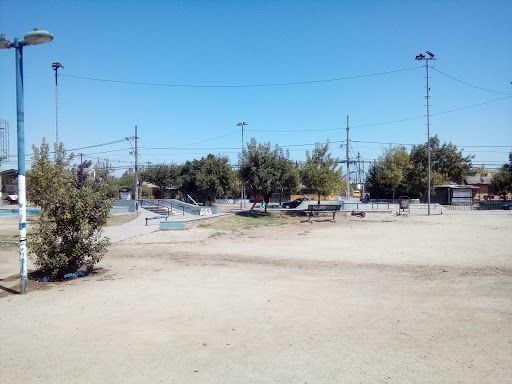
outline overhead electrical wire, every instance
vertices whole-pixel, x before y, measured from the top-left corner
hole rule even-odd
[[[256,132],[263,132],[286,133],[309,132],[334,131],[346,130],[346,127],[341,127],[339,128],[331,128],[315,129],[293,130],[267,130],[247,129],[247,131]],[[383,125],[396,123],[413,120],[425,118],[425,115],[383,122],[360,125],[350,126],[350,129],[357,128],[371,127],[372,126]],[[512,95],[506,97],[493,100],[481,103],[468,106],[446,111],[435,113],[429,114],[432,116],[445,114],[476,107],[512,98]]]
[[[507,93],[495,91],[480,87],[466,82],[456,78],[439,70],[434,67],[432,67],[430,68],[441,74],[456,81],[474,88],[478,89],[497,94],[508,95],[512,96],[512,94],[511,93]]]
[[[158,83],[140,82],[109,79],[104,79],[92,77],[79,76],[66,74],[59,74],[59,76],[93,81],[125,84],[151,86],[171,87],[194,88],[240,88],[263,87],[289,86],[298,85],[302,85],[324,83],[333,82],[353,79],[378,76],[401,72],[408,71],[420,68],[424,66],[416,66],[407,68],[375,73],[325,79],[291,82],[252,84],[215,84],[211,85],[205,84],[180,84]]]

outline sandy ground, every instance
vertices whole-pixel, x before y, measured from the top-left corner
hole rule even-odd
[[[294,218],[286,226],[258,228],[220,235],[217,231],[202,229],[156,232],[114,244],[98,268],[98,274],[59,283],[32,283],[28,295],[18,295],[17,269],[17,251],[0,252],[0,269],[3,292],[0,302],[0,379],[2,383],[434,383],[508,383],[512,381],[512,213],[470,212],[449,215],[400,217],[376,213],[363,219],[339,215],[336,223],[321,219],[313,224],[301,222],[304,218]]]

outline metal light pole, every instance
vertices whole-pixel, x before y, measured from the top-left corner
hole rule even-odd
[[[428,209],[428,215],[430,215],[431,190],[431,163],[430,134],[429,111],[429,93],[430,89],[429,84],[429,60],[435,60],[434,55],[430,51],[426,51],[428,58],[422,53],[416,56],[415,60],[426,60],[427,86],[427,97],[426,95],[427,103],[427,141],[428,163],[428,189],[427,193]]]
[[[25,34],[24,38],[14,38],[14,40],[7,39],[4,34],[0,34],[0,48],[4,49],[15,48],[16,86],[17,114],[17,143],[18,165],[18,194],[19,216],[19,245],[20,267],[20,293],[24,294],[27,290],[27,274],[26,229],[26,195],[25,172],[24,112],[23,70],[23,57],[22,55],[23,47],[27,45],[36,45],[46,43],[53,40],[53,36],[49,31],[38,30],[36,27],[33,32],[29,32]]]
[[[242,141],[242,154],[243,156],[244,142],[244,126],[249,124],[246,122],[240,122],[236,125],[241,127]],[[245,186],[243,180],[240,182],[242,183],[241,188],[241,198],[240,209],[242,209],[242,203],[244,202],[245,190]]]
[[[58,69],[60,68],[64,69],[64,66],[58,62],[54,62],[53,64],[52,62],[52,67],[55,72],[55,97],[56,117],[56,141],[55,141],[58,147],[59,142],[59,138],[58,119]],[[55,157],[56,155],[57,157],[57,151],[56,153]]]

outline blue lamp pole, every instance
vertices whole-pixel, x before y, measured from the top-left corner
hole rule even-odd
[[[23,78],[23,47],[27,45],[36,45],[46,43],[53,40],[53,35],[47,31],[43,31],[36,28],[33,32],[29,32],[22,38],[17,38],[10,40],[2,34],[0,36],[0,48],[4,49],[15,48],[16,80],[17,121],[17,143],[18,165],[18,193],[19,215],[19,245],[20,267],[20,293],[26,293],[27,289],[27,256],[26,233],[26,194],[25,171],[25,151],[24,128],[24,101]]]

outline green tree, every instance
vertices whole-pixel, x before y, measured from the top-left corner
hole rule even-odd
[[[209,154],[204,160],[198,172],[197,171],[196,182],[197,188],[205,198],[204,205],[210,205],[214,203],[217,196],[225,196],[231,192],[235,177],[233,171],[229,165],[229,158],[226,156],[221,156],[217,157],[211,154]]]
[[[512,193],[512,179],[511,164],[504,164],[499,170],[498,172],[494,173],[492,180],[492,184],[491,184],[495,194],[506,197],[509,192]]]
[[[324,145],[316,143],[312,154],[310,155],[309,151],[306,152],[306,162],[301,171],[301,179],[306,189],[318,194],[318,204],[320,204],[321,195],[328,195],[334,192],[339,192],[343,190],[343,180],[341,176],[341,170],[338,166],[340,161],[336,158],[332,158],[329,152],[329,141]]]
[[[300,171],[298,165],[292,161],[289,157],[289,151],[287,150],[284,152],[280,147],[279,149],[280,152],[278,160],[278,167],[280,171],[279,177],[277,181],[277,187],[280,192],[280,204],[282,204],[283,191],[286,191],[291,194],[298,191],[300,186]]]
[[[466,173],[471,169],[473,156],[465,156],[452,143],[440,145],[440,141],[437,135],[430,138],[431,164],[431,193],[434,193],[436,185],[451,183],[462,184]],[[418,196],[421,200],[425,200],[427,195],[428,173],[428,148],[427,143],[413,147],[410,154],[410,158],[412,166],[407,179],[407,189],[412,196]]]
[[[66,273],[75,272],[83,266],[91,267],[100,261],[102,257],[106,252],[109,239],[102,236],[102,229],[106,222],[107,217],[113,201],[108,195],[110,187],[102,181],[91,178],[79,180],[77,168],[73,169],[70,165],[74,155],[67,155],[61,142],[55,148],[55,161],[51,163],[48,144],[44,139],[40,148],[33,147],[34,154],[31,170],[27,173],[28,195],[28,200],[41,208],[36,220],[34,230],[29,243],[29,256],[34,264],[43,272],[61,279]]]
[[[370,168],[369,177],[369,184],[367,187],[372,195],[372,190],[375,186],[376,192],[376,196],[383,192],[386,194],[390,193],[394,202],[395,196],[395,192],[398,190],[403,191],[406,178],[412,167],[408,153],[405,147],[399,146],[388,148],[375,164]]]
[[[153,184],[159,187],[159,198],[163,198],[163,192],[165,188],[179,188],[181,184],[181,180],[180,173],[181,167],[174,163],[170,164],[159,164],[148,168],[139,174],[139,178],[141,181],[145,181]]]
[[[253,137],[244,149],[241,156],[240,161],[242,165],[240,171],[240,176],[244,182],[246,182],[253,191],[262,193],[264,197],[265,207],[265,212],[267,212],[267,206],[273,193],[281,190],[281,188],[293,189],[298,186],[292,184],[297,180],[293,177],[288,177],[284,174],[293,167],[293,163],[285,152],[278,145],[272,150],[270,142],[260,143],[258,144]]]

